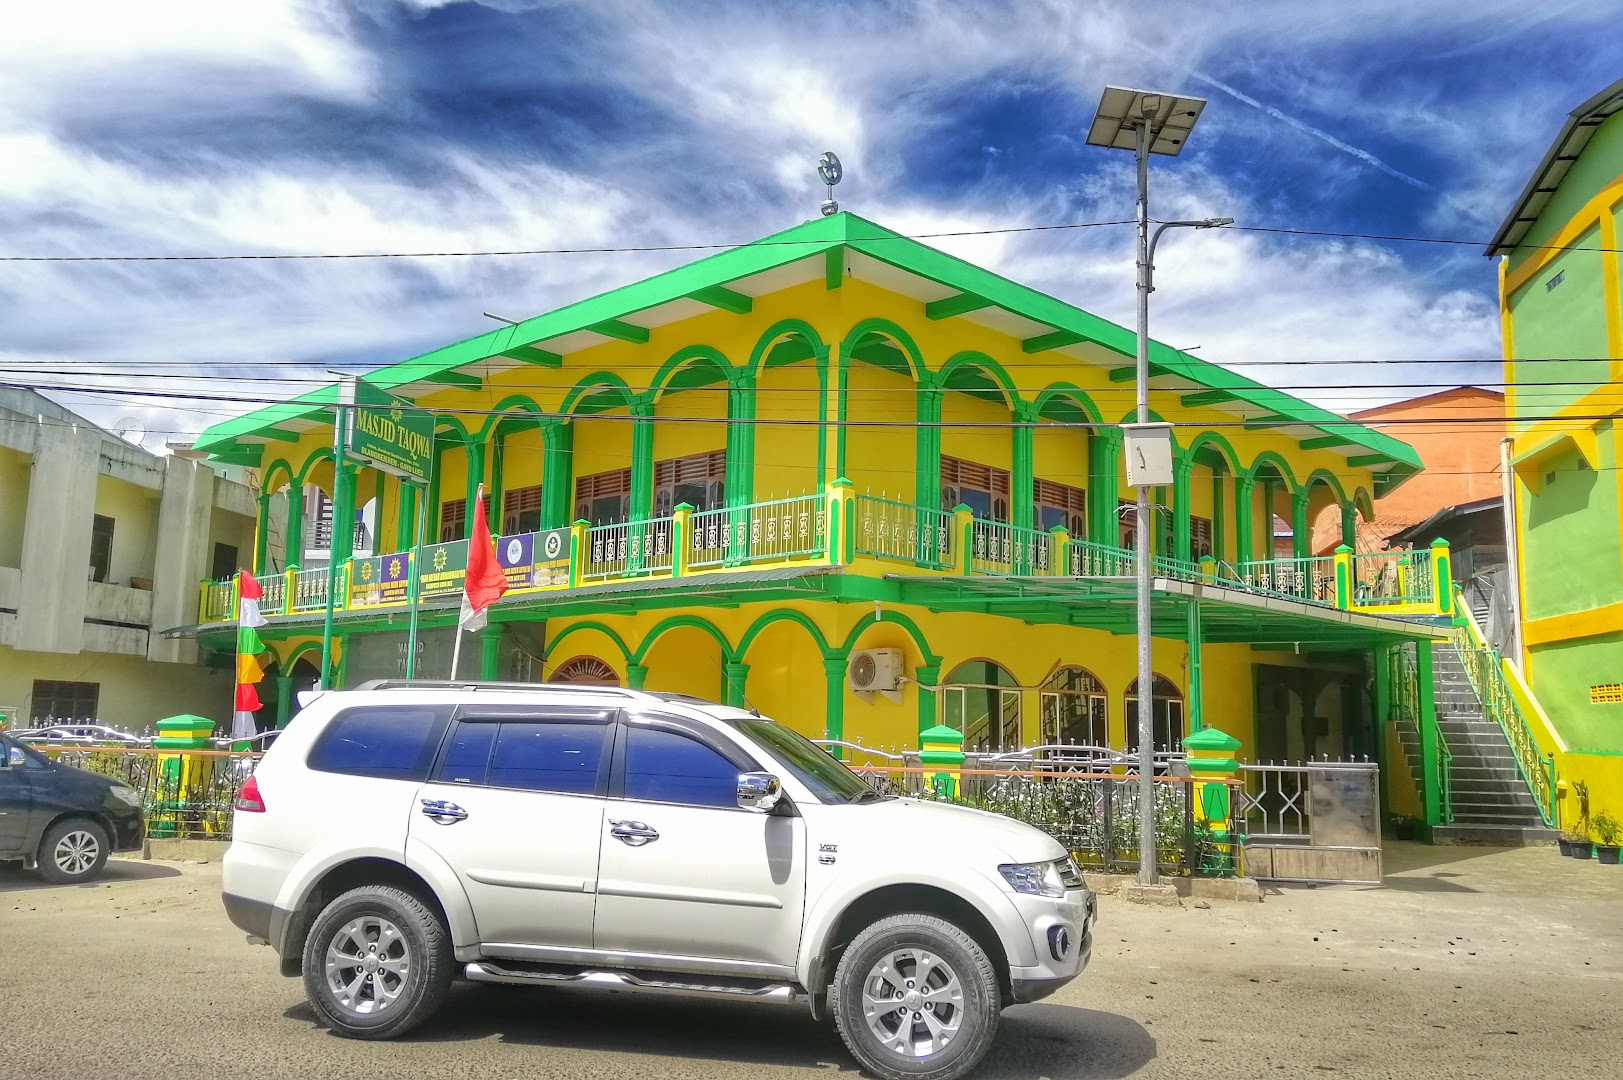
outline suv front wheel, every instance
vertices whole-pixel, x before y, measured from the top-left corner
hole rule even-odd
[[[422,1024],[439,1008],[449,989],[454,969],[451,946],[438,916],[412,894],[394,887],[370,886],[347,891],[328,904],[318,916],[305,943],[303,967],[307,996],[323,1021],[336,1033],[351,1038],[376,1040],[398,1036]]]
[[[997,974],[984,949],[966,932],[939,917],[905,913],[880,920],[859,933],[840,958],[829,997],[833,1016],[846,1047],[864,1068],[884,1080],[953,1080],[975,1068],[991,1046],[1001,1009]]]

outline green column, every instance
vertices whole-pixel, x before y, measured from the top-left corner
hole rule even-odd
[[[465,448],[467,471],[464,496],[466,501],[465,528],[465,537],[472,537],[475,500],[479,485],[484,481],[485,463],[485,445],[477,443],[468,443]]]
[[[645,396],[634,402],[629,410],[633,420],[629,519],[634,520],[646,519],[651,515],[654,462],[654,407],[651,397]]]
[[[1089,443],[1089,485],[1087,491],[1089,503],[1089,540],[1111,546],[1117,545],[1119,535],[1117,509],[1119,486],[1117,477],[1121,450],[1121,438],[1118,428],[1096,429]]]
[[[1309,507],[1309,494],[1306,490],[1292,494],[1292,507],[1293,556],[1297,559],[1307,559],[1313,555],[1312,531],[1308,513]]]
[[[1374,693],[1372,726],[1376,760],[1378,766],[1381,821],[1385,822],[1389,816],[1389,791],[1391,784],[1390,768],[1391,764],[1387,746],[1392,705],[1391,647],[1378,646],[1372,652]]]
[[[741,662],[728,662],[723,665],[724,673],[725,704],[740,708],[746,708],[746,687],[749,665]]]
[[[257,509],[252,569],[256,576],[263,576],[268,572],[269,520],[272,493],[262,491],[257,498]]]
[[[417,509],[421,493],[415,484],[402,480],[398,484],[397,493],[396,524],[394,550],[400,552],[411,550],[416,542]]]
[[[335,471],[335,490],[333,502],[332,532],[330,546],[330,558],[335,562],[341,563],[351,557],[353,550],[353,539],[357,477],[355,467],[345,466]]]
[[[437,432],[433,445],[429,482],[426,494],[426,511],[425,538],[431,543],[440,542],[439,532],[442,516],[443,496],[442,492],[443,460],[445,453],[457,444],[455,438],[444,432]]]
[[[275,680],[277,689],[277,700],[275,726],[279,729],[286,727],[291,717],[294,701],[293,676],[289,675],[278,675]]]
[[[1416,644],[1416,668],[1419,715],[1417,719],[1422,765],[1421,785],[1425,824],[1430,828],[1444,823],[1440,774],[1440,757],[1439,736],[1436,719],[1433,671],[1433,654],[1429,642],[1421,641]]]
[[[1212,558],[1216,561],[1221,561],[1227,558],[1227,547],[1225,541],[1225,535],[1227,520],[1223,489],[1224,473],[1214,471],[1212,479],[1212,521],[1211,528]]]
[[[828,740],[844,741],[844,705],[848,656],[842,653],[832,653],[824,656],[823,662],[826,684],[824,738]]]
[[[490,622],[480,631],[481,659],[480,678],[484,680],[494,680],[500,677],[499,671],[503,628],[502,624]]]
[[[1010,523],[1019,528],[1031,528],[1033,524],[1034,504],[1034,476],[1035,406],[1020,401],[1013,408],[1013,418],[1016,424],[1012,431],[1012,457]]]
[[[746,505],[754,501],[754,469],[755,419],[757,396],[755,375],[748,370],[735,370],[728,373],[729,391],[728,395],[727,468],[725,484],[728,504],[734,506]]]
[[[1344,504],[1341,508],[1341,543],[1356,551],[1356,507],[1351,504]]]
[[[300,482],[290,482],[287,493],[287,510],[284,566],[295,566],[302,565],[304,561],[304,485]]]
[[[926,731],[937,724],[937,691],[929,688],[938,685],[941,673],[939,660],[932,663],[922,664],[916,668],[914,676],[918,683],[918,723],[920,732]]]
[[[628,689],[637,690],[642,690],[645,686],[648,670],[647,665],[628,663],[626,667],[626,676]]]
[[[1237,475],[1234,480],[1235,498],[1235,562],[1244,563],[1255,559],[1252,531],[1256,516],[1252,505],[1254,480],[1249,477]]]
[[[1190,734],[1203,730],[1203,688],[1202,661],[1203,643],[1200,604],[1198,599],[1191,599],[1187,609],[1188,689],[1188,704],[1187,715]]]
[[[542,423],[544,453],[542,475],[542,500],[541,529],[566,528],[571,523],[573,500],[572,456],[573,428],[571,423],[563,420],[549,420]]]
[[[487,524],[493,536],[501,535],[503,493],[505,485],[505,434],[498,423],[493,430],[488,451],[490,460],[489,477],[486,493]]]
[[[942,510],[953,509],[940,506],[940,464],[942,395],[939,378],[933,372],[924,372],[919,377],[917,385],[916,406],[915,487],[915,504],[925,507]]]
[[[1181,562],[1190,562],[1192,558],[1191,494],[1190,487],[1192,478],[1193,460],[1185,458],[1175,462],[1175,479],[1173,497],[1174,544],[1173,557]]]

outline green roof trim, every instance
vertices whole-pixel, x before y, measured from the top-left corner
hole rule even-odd
[[[996,306],[1054,330],[1029,341],[1038,342],[1062,333],[1130,359],[1136,354],[1135,332],[847,212],[812,220],[749,244],[722,251],[669,271],[382,368],[366,377],[384,391],[584,329],[645,343],[649,332],[623,320],[632,314],[800,260],[822,256],[825,286],[837,289],[843,281],[846,248]],[[1382,455],[1397,467],[1384,474],[1390,484],[1420,469],[1420,458],[1410,446],[1391,436],[1351,423],[1344,417],[1152,340],[1149,349],[1153,373],[1175,376],[1269,412],[1267,424],[1298,424],[1347,435],[1355,446]],[[236,440],[295,419],[308,419],[332,408],[336,386],[328,386],[210,427],[198,440],[195,447],[219,459],[241,446]]]
[[[455,371],[447,370],[425,376],[423,380],[437,384],[472,389],[478,389],[482,384],[482,380],[477,376]]]
[[[1224,402],[1234,400],[1236,396],[1232,391],[1224,390],[1211,390],[1182,395],[1180,399],[1181,405],[1185,408],[1196,408],[1220,404]]]
[[[1112,368],[1108,374],[1109,381],[1116,383],[1133,382],[1136,378],[1136,366]],[[1151,362],[1148,366],[1148,376],[1152,378],[1169,373],[1167,369]]]
[[[957,295],[930,302],[925,305],[925,313],[928,320],[937,321],[991,306],[991,301],[983,297],[969,293],[959,293]]]
[[[692,299],[709,306],[737,314],[750,314],[754,305],[752,298],[744,294],[720,285],[716,285],[696,290],[688,296]]]

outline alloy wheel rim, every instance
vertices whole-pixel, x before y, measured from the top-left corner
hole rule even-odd
[[[862,988],[862,1007],[864,1019],[872,1036],[891,1053],[907,1059],[926,1059],[946,1049],[960,1033],[964,1012],[963,987],[957,973],[941,957],[923,948],[896,949],[879,958],[869,971]]]
[[[86,830],[75,830],[64,835],[55,847],[53,854],[54,863],[61,872],[75,876],[88,872],[95,864],[99,855],[99,843],[95,836]]]
[[[369,1016],[383,1012],[397,1003],[404,989],[410,968],[410,950],[400,929],[390,921],[379,916],[361,916],[350,921],[334,933],[326,948],[324,970],[327,987],[341,1008],[352,1015]]]

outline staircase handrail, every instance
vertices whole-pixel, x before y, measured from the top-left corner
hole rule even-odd
[[[1530,723],[1505,675],[1504,662],[1498,651],[1489,645],[1460,591],[1455,589],[1455,623],[1451,640],[1467,677],[1486,715],[1497,723],[1505,735],[1520,774],[1544,823],[1552,828],[1555,824],[1556,771],[1554,754],[1546,750],[1535,725]]]

